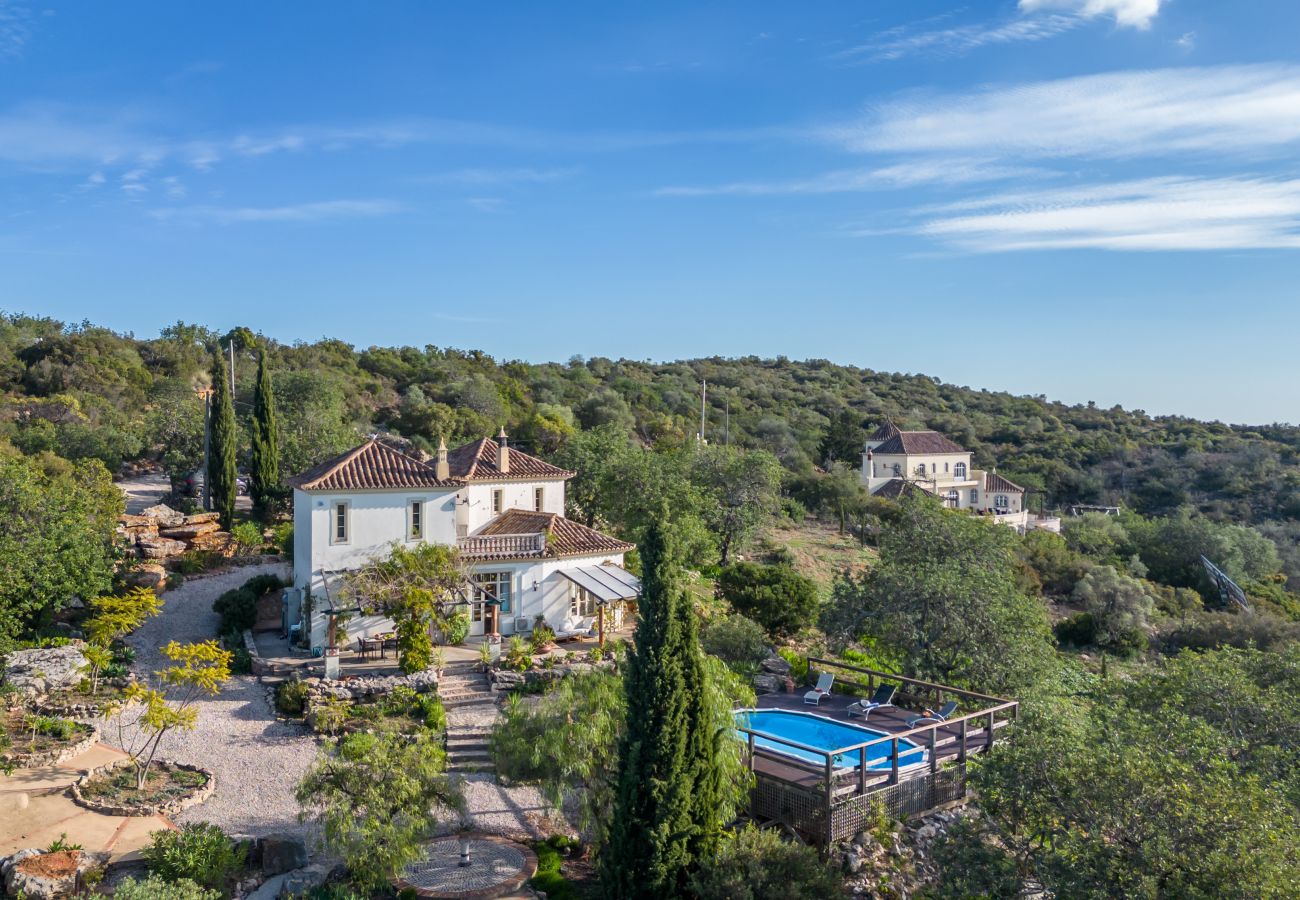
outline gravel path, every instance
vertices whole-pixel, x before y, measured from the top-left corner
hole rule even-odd
[[[250,834],[304,830],[297,822],[298,805],[293,798],[294,787],[317,753],[317,745],[305,727],[276,719],[266,698],[265,687],[253,676],[233,676],[218,696],[197,701],[198,721],[194,731],[175,731],[164,738],[158,756],[202,766],[216,774],[216,789],[209,801],[180,813],[178,821],[210,821],[231,832]],[[217,635],[218,618],[211,608],[214,598],[254,576],[266,572],[287,575],[287,567],[280,563],[238,568],[218,574],[187,580],[180,588],[163,594],[164,610],[127,639],[136,651],[135,671],[149,673],[167,662],[158,649],[172,639],[183,642],[207,640]],[[106,725],[103,738],[110,744],[117,743],[115,725]]]

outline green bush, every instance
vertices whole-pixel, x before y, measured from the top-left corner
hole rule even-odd
[[[532,665],[532,656],[529,649],[520,636],[516,635],[510,639],[504,658],[506,667],[517,672],[527,671]]]
[[[816,849],[808,845],[784,841],[777,831],[748,826],[726,838],[716,857],[702,865],[691,881],[695,896],[733,900],[764,900],[776,897],[834,898],[845,895],[839,873],[820,858]]]
[[[178,557],[171,563],[175,571],[183,575],[196,575],[219,567],[224,564],[224,557],[212,551],[202,550],[190,550]]]
[[[114,888],[113,895],[114,900],[221,900],[223,895],[220,891],[206,889],[189,879],[166,879],[152,873],[142,880],[138,880],[132,877],[125,878]]]
[[[168,880],[187,879],[208,888],[224,891],[246,862],[247,847],[233,841],[218,827],[208,823],[198,822],[182,825],[179,830],[164,830],[153,833],[151,844],[141,850],[151,873]]]
[[[242,522],[232,526],[231,535],[241,551],[247,554],[261,549],[265,542],[261,527],[253,522]]]
[[[285,586],[285,582],[277,576],[272,574],[261,574],[252,577],[246,581],[242,588],[258,597],[279,589]]]
[[[221,618],[220,629],[222,633],[239,632],[252,628],[256,620],[257,595],[242,587],[225,592],[214,601],[213,609]]]
[[[764,565],[756,563],[737,563],[722,570],[717,581],[717,593],[730,604],[735,611],[759,623],[772,638],[777,639],[794,635],[817,620],[819,601],[816,584],[786,564]]]
[[[798,684],[806,683],[809,670],[807,657],[798,651],[780,648],[777,653],[791,665],[790,677]]]
[[[459,645],[463,643],[468,635],[471,624],[468,612],[460,610],[448,617],[446,621],[440,629],[447,644],[452,645]]]
[[[530,636],[530,642],[533,653],[541,652],[545,645],[555,642],[555,633],[553,629],[543,621],[534,626],[533,630]]]
[[[277,711],[285,715],[298,717],[304,714],[309,693],[307,684],[296,678],[282,682],[276,689],[275,702]]]
[[[292,522],[282,522],[272,527],[272,542],[283,556],[289,560],[293,559],[294,530]]]
[[[1080,647],[1092,646],[1096,638],[1096,624],[1092,615],[1086,612],[1082,612],[1069,617],[1055,624],[1053,629],[1058,642],[1063,646]]]
[[[544,893],[549,900],[578,900],[580,895],[573,885],[561,872],[563,860],[574,843],[562,835],[555,835],[546,841],[536,842],[533,846],[538,862],[536,875],[529,882],[533,888]]]
[[[770,646],[763,628],[757,623],[739,614],[714,617],[705,624],[700,633],[700,644],[705,651],[718,657],[734,668],[747,671],[756,668],[759,663],[769,655]]]

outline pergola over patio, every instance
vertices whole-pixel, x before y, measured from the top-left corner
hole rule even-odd
[[[841,724],[852,724],[880,734],[836,748],[815,747],[764,731],[738,726],[737,731],[746,743],[746,760],[756,780],[751,811],[756,819],[784,823],[815,843],[826,844],[851,838],[868,823],[874,806],[882,803],[886,811],[899,818],[922,813],[966,796],[966,762],[972,754],[989,752],[999,739],[999,732],[1018,718],[1017,701],[815,657],[808,657],[809,670],[836,674],[834,690],[815,707],[803,703],[803,692],[759,696],[757,710],[782,710],[813,714]],[[871,712],[866,721],[848,716],[848,709],[856,700],[868,698],[882,682],[899,686],[893,704]],[[958,712],[944,720],[907,724],[927,709],[936,709],[950,699],[959,702]],[[905,759],[919,748],[925,752],[921,764],[909,764]],[[868,765],[873,758],[885,764]]]

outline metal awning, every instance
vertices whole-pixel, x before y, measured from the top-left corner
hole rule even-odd
[[[620,567],[609,564],[558,570],[559,574],[590,593],[602,604],[622,600],[634,599],[640,595],[641,585],[638,578]]]

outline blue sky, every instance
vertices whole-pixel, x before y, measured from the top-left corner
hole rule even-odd
[[[714,3],[76,3],[0,0],[0,309],[92,321],[150,336],[177,317],[223,327],[241,323],[285,340],[337,337],[352,343],[474,346],[501,358],[566,359],[572,355],[668,359],[702,355],[785,354],[937,376],[955,383],[1241,422],[1300,421],[1295,343],[1300,265],[1300,3],[1200,0],[1008,0],[1004,2]]]

